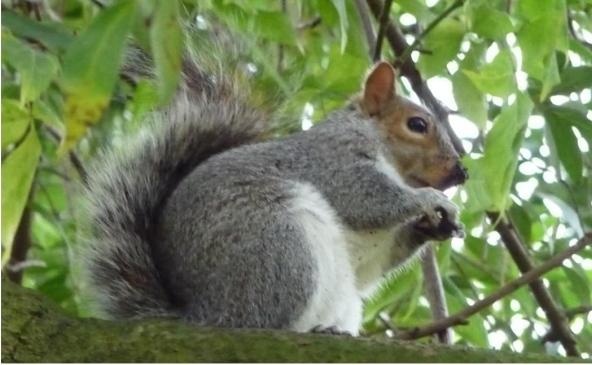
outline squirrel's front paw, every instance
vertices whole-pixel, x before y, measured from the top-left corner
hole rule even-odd
[[[422,192],[424,199],[422,199],[425,203],[423,213],[416,221],[413,226],[417,230],[431,239],[438,240],[445,240],[452,237],[464,237],[464,229],[462,224],[458,219],[458,207],[453,203],[441,192],[431,188],[424,188]]]

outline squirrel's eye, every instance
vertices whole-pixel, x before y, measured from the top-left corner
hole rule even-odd
[[[428,125],[426,121],[423,118],[419,117],[412,117],[408,119],[407,125],[410,130],[414,132],[423,134],[427,133],[428,129]]]

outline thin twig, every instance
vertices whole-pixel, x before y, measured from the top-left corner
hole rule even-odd
[[[581,306],[565,310],[565,314],[567,318],[571,319],[576,316],[579,315],[583,314],[587,314],[592,311],[592,306],[590,305],[586,305],[588,306]]]
[[[97,0],[91,0],[92,3],[98,7],[102,9],[105,7],[105,3],[104,5],[101,1]]]
[[[448,309],[444,293],[444,290],[440,273],[433,247],[431,245],[426,248],[422,257],[422,268],[424,277],[425,291],[426,297],[429,303],[432,315],[434,321],[438,321],[448,317]],[[449,328],[445,328],[436,333],[439,342],[445,344],[451,344],[452,342],[451,334]]]
[[[576,32],[573,26],[573,22],[574,20],[569,12],[569,9],[567,9],[567,14],[566,14],[568,30],[574,39],[582,44],[586,47],[592,49],[592,44],[587,42],[579,37]]]
[[[283,69],[284,51],[284,45],[280,43],[278,46],[278,50],[277,69],[280,74],[281,73]],[[282,13],[285,14],[287,13],[287,7],[286,0],[280,0],[281,8]]]
[[[396,64],[403,64],[414,50],[418,47],[423,39],[444,19],[457,8],[463,5],[464,0],[457,0],[444,11],[440,14],[426,27],[424,31],[417,36],[412,44],[408,47],[405,50],[396,60]]]
[[[562,310],[558,308],[548,290],[540,279],[532,281],[529,285],[536,300],[545,313],[551,327],[551,330],[557,334],[559,340],[565,349],[566,353],[570,356],[578,357],[579,353],[576,346],[576,341],[567,324],[567,322]],[[521,240],[511,222],[497,213],[491,212],[487,214],[490,220],[494,222],[495,230],[499,233],[504,244],[520,271],[525,273],[533,269],[534,265],[525,245]]]
[[[11,250],[6,273],[8,278],[15,283],[21,284],[23,275],[23,271],[21,267],[22,263],[26,261],[28,252],[32,244],[31,237],[31,220],[32,216],[31,203],[35,188],[35,184],[32,184],[27,200],[25,208],[21,216],[20,221],[15,234]]]
[[[382,12],[379,19],[379,27],[374,48],[373,61],[376,62],[380,60],[381,56],[382,49],[382,45],[387,25],[389,22],[389,17],[390,9],[392,4],[392,0],[386,0],[382,9]]]
[[[494,293],[476,302],[472,305],[451,316],[423,327],[400,333],[396,338],[403,339],[415,339],[431,335],[437,333],[443,329],[461,324],[466,323],[466,319],[510,294],[521,287],[536,280],[549,271],[561,265],[563,261],[592,243],[592,233],[588,233],[583,237],[573,246],[556,255],[538,267],[527,272],[518,278],[511,281],[503,286]]]
[[[316,17],[310,20],[300,24],[297,26],[297,30],[311,29],[316,27],[321,24],[322,20],[323,19],[319,16]]]
[[[370,17],[368,11],[367,5],[364,0],[354,0],[358,11],[357,12],[358,15],[362,24],[367,43],[370,60],[373,58],[373,52],[372,45],[375,45],[376,40]]]

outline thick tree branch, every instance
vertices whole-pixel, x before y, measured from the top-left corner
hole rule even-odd
[[[243,329],[239,330],[194,327],[178,322],[163,320],[126,321],[112,322],[93,319],[78,319],[64,314],[62,310],[39,294],[2,280],[2,340],[1,354],[3,362],[329,362],[523,362],[567,362],[565,358],[540,354],[522,354],[484,349],[403,342],[386,339],[355,338],[344,336],[292,333],[284,331]]]
[[[466,319],[523,286],[540,279],[540,277],[549,271],[561,265],[563,261],[579,251],[592,244],[592,233],[588,233],[573,246],[556,255],[538,267],[530,270],[518,278],[511,281],[503,286],[494,293],[478,301],[454,315],[433,323],[424,327],[418,328],[404,332],[398,334],[397,338],[402,339],[414,339],[431,335],[437,333],[443,329],[458,325],[463,324]]]
[[[443,124],[447,130],[454,146],[458,153],[464,155],[464,149],[460,140],[455,134],[450,125],[448,119],[448,111],[435,97],[429,89],[412,61],[409,58],[399,66],[402,75],[409,80],[414,91],[429,108],[434,112],[436,116]],[[398,27],[389,21],[386,26],[386,31],[385,35],[394,52],[398,56],[402,55],[409,46],[406,41],[403,34]],[[380,17],[383,6],[382,0],[367,0],[370,9],[377,19]]]
[[[529,285],[536,300],[545,313],[551,327],[551,332],[555,333],[559,341],[563,346],[569,356],[579,357],[579,353],[576,347],[576,341],[568,326],[567,322],[562,310],[558,308],[541,279],[531,282]],[[530,256],[512,224],[505,218],[501,217],[499,213],[490,212],[488,215],[489,219],[495,224],[495,229],[500,235],[504,244],[521,272],[525,273],[533,269],[534,265]]]

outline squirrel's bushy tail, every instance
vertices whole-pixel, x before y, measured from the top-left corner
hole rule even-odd
[[[174,316],[177,311],[162,281],[152,256],[151,240],[154,233],[154,226],[164,202],[183,177],[207,158],[230,148],[252,141],[261,135],[265,119],[264,114],[254,108],[243,86],[236,85],[235,76],[229,77],[220,65],[214,70],[205,70],[199,59],[188,57],[183,64],[183,82],[170,106],[156,114],[139,136],[132,138],[119,148],[102,153],[91,168],[84,198],[88,204],[87,233],[84,256],[89,291],[103,315],[112,318],[132,318],[152,316]]]

